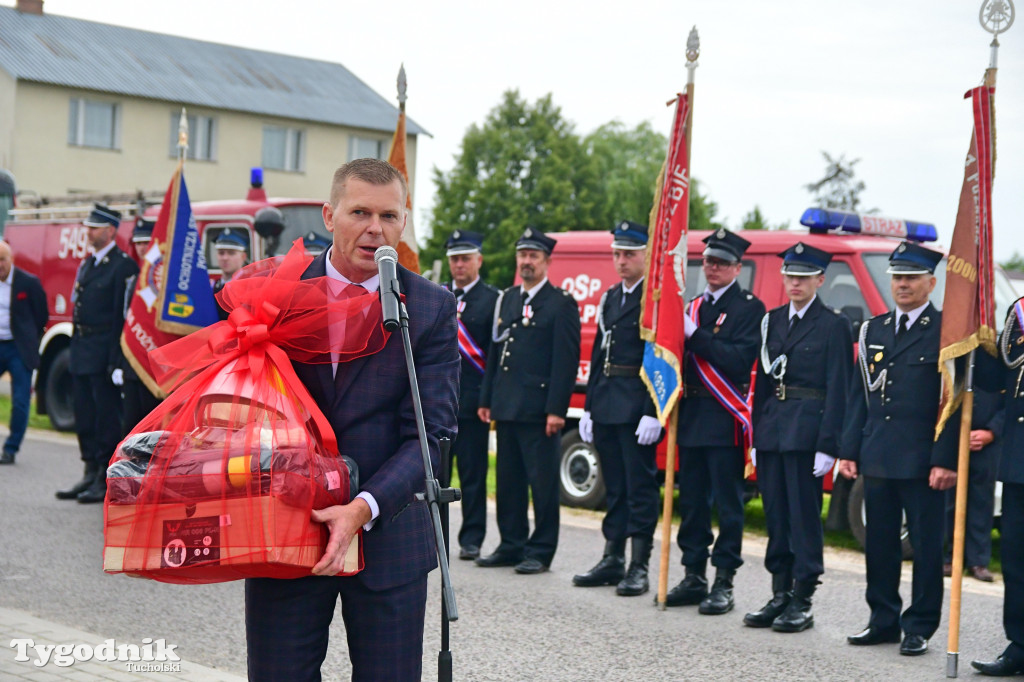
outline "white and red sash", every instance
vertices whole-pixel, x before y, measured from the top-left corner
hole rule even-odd
[[[755,373],[752,371],[750,390],[745,396],[721,372],[705,359],[694,353],[690,353],[700,380],[716,399],[742,426],[744,452],[748,451],[752,444],[752,405]],[[699,310],[703,300],[703,295],[693,300],[687,313],[695,324],[699,326]]]
[[[469,364],[482,374],[485,372],[486,356],[484,352],[471,336],[462,320],[458,319],[458,344],[460,355],[469,362]]]

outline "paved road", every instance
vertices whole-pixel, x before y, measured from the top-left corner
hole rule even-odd
[[[747,562],[737,577],[737,611],[720,617],[699,616],[695,608],[656,610],[650,597],[620,598],[609,588],[581,589],[570,586],[571,575],[590,567],[601,551],[598,515],[563,509],[562,537],[551,573],[520,577],[508,569],[482,569],[456,559],[452,567],[461,619],[450,627],[456,680],[546,681],[732,679],[745,675],[766,679],[945,680],[946,627],[933,638],[933,650],[921,658],[900,657],[895,644],[861,649],[845,645],[845,636],[864,627],[869,613],[863,601],[863,557],[857,552],[830,551],[826,561],[828,572],[815,602],[816,628],[803,634],[785,635],[742,627],[742,613],[759,607],[768,596],[771,581],[761,566],[764,548],[761,538],[747,538],[744,551]],[[14,466],[0,468],[0,634],[19,636],[19,628],[73,628],[79,639],[65,639],[95,645],[107,638],[137,643],[148,637],[176,644],[178,655],[205,673],[225,679],[246,674],[242,582],[200,586],[177,586],[102,574],[102,507],[55,500],[53,490],[75,480],[81,472],[73,439],[33,432]],[[973,677],[968,662],[973,657],[995,655],[1004,645],[1001,623],[1002,585],[983,585],[970,579],[965,582],[961,677]],[[435,679],[439,634],[439,580],[433,572],[424,657],[424,680]],[[325,680],[347,679],[350,673],[339,617],[325,669]],[[0,642],[0,680],[18,673],[65,673],[76,669],[32,668],[29,663],[14,663],[9,640]],[[185,668],[177,677],[96,673],[79,679],[199,679]],[[682,578],[677,549],[673,548],[670,585]],[[498,542],[492,516],[485,552]]]

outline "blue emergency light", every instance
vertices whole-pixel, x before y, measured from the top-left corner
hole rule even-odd
[[[937,241],[937,228],[931,224],[873,215],[862,215],[854,212],[824,209],[815,206],[804,211],[800,223],[815,233],[837,231],[859,234],[895,237],[919,242],[930,241]]]
[[[252,167],[250,174],[250,183],[252,188],[262,188],[264,179],[263,176],[263,169],[260,167]]]

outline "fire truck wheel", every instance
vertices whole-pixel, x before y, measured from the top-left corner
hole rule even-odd
[[[603,507],[606,500],[606,490],[599,464],[598,454],[592,445],[582,441],[576,428],[565,434],[561,441],[561,459],[559,472],[560,480],[560,496],[562,504],[567,506],[594,509]]]
[[[849,494],[848,507],[848,518],[850,530],[862,548],[864,547],[866,534],[866,515],[864,501],[864,477],[858,477],[854,482]],[[906,518],[904,513],[903,524],[901,532],[902,550],[903,559],[907,560],[913,558],[913,552],[909,537],[909,533],[906,523]]]
[[[63,348],[54,358],[50,366],[46,379],[45,390],[47,413],[53,427],[59,431],[73,431],[75,426],[71,383],[72,379],[69,371],[70,361],[70,348]]]

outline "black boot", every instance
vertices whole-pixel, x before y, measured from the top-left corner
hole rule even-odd
[[[623,579],[625,572],[625,540],[606,541],[603,557],[595,566],[586,573],[574,576],[572,581],[575,586],[588,587],[614,585]]]
[[[84,491],[78,495],[77,501],[82,504],[87,504],[100,503],[104,502],[106,494],[106,470],[98,472],[92,484]]]
[[[652,539],[635,536],[631,538],[631,560],[626,575],[616,587],[616,593],[621,596],[639,596],[649,591],[648,565],[652,546]]]
[[[666,606],[680,606],[700,604],[708,593],[708,584],[705,574],[706,568],[702,567],[687,567],[686,575],[682,581],[669,591],[666,597]]]
[[[734,606],[733,589],[733,584],[732,580],[736,570],[719,568],[716,573],[716,577],[711,590],[707,597],[700,603],[698,611],[704,615],[719,615],[724,614],[732,610]]]
[[[773,597],[766,605],[759,610],[745,615],[744,622],[748,627],[763,628],[771,627],[776,618],[782,614],[792,599],[792,579],[787,575],[773,575],[772,581]]]
[[[803,631],[813,626],[814,621],[811,609],[811,598],[816,590],[817,580],[810,581],[797,581],[794,588],[793,597],[785,610],[772,624],[772,629],[777,632],[785,632],[790,633]]]
[[[94,481],[96,476],[97,468],[94,463],[88,462],[85,465],[84,474],[82,479],[69,488],[57,491],[55,496],[59,499],[76,499],[79,495],[90,487]]]

